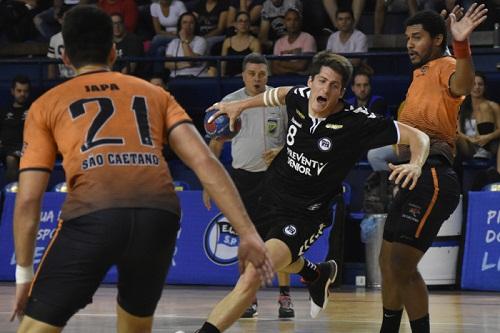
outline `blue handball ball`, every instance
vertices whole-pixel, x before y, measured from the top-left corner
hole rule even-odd
[[[219,110],[215,109],[210,111],[206,112],[204,120],[204,127],[207,134],[211,138],[228,139],[232,139],[237,135],[241,128],[241,120],[238,118],[235,123],[234,127],[234,131],[230,131],[229,126],[229,118],[224,114],[218,116],[215,120],[208,124],[208,119]]]

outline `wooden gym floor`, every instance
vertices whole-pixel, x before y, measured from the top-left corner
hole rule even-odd
[[[303,289],[291,289],[297,318],[290,320],[278,320],[277,289],[266,289],[259,292],[259,319],[241,319],[226,332],[230,333],[253,332],[264,333],[281,333],[352,332],[359,333],[378,332],[381,319],[380,291],[355,288],[334,291],[330,298],[330,302],[326,311],[314,320],[309,317],[309,304],[307,291]],[[431,329],[432,333],[500,333],[500,293],[486,292],[431,291],[430,296]],[[173,333],[180,330],[190,333],[200,327],[212,306],[228,292],[229,288],[178,286],[170,286],[165,289],[157,310],[153,332],[166,332]],[[91,332],[96,333],[108,333],[115,332],[115,303],[116,291],[113,286],[103,286],[97,292],[92,303],[70,320],[64,332],[77,333]],[[0,284],[0,333],[14,333],[18,324],[9,322],[15,287],[10,283]],[[400,333],[411,333],[407,319],[403,318]]]

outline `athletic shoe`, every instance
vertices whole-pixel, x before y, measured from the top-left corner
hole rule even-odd
[[[333,260],[329,260],[329,261],[318,264],[319,275],[314,281],[310,282],[306,282],[309,292],[311,305],[310,310],[310,314],[312,318],[316,318],[320,312],[326,308],[328,301],[329,292],[328,289],[330,285],[334,282],[336,277],[338,268],[336,262]]]
[[[295,315],[293,307],[293,304],[290,296],[282,295],[280,295],[278,302],[280,306],[279,309],[279,318],[294,318]]]
[[[252,318],[257,316],[258,315],[257,308],[257,303],[253,303],[250,307],[249,306],[241,316],[241,318]]]

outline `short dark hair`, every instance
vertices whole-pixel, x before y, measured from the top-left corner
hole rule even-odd
[[[235,19],[236,21],[241,15],[248,16],[246,17],[250,20],[251,18],[249,13],[245,11],[240,11],[236,14]]]
[[[353,67],[348,59],[340,55],[334,53],[330,51],[325,50],[318,53],[313,57],[312,63],[310,68],[309,73],[312,79],[318,74],[323,66],[331,68],[334,71],[342,76],[342,87],[345,88],[349,83],[351,79],[353,71]]]
[[[11,88],[14,89],[17,83],[22,84],[27,84],[31,89],[31,82],[28,76],[24,75],[16,75],[13,79],[11,84]]]
[[[122,23],[124,23],[124,18],[122,14],[118,12],[114,12],[109,15],[110,17],[117,16],[121,19]]]
[[[424,10],[416,13],[416,14],[406,20],[405,27],[421,24],[424,30],[428,32],[432,38],[433,38],[439,35],[443,35],[443,40],[441,46],[442,51],[445,51],[447,46],[447,30],[445,21],[441,15],[436,12],[428,10]]]
[[[87,64],[107,64],[109,53],[113,45],[113,28],[110,16],[102,10],[94,6],[80,5],[73,8],[66,13],[62,29],[63,38],[65,46],[65,52],[73,65],[77,68]]]
[[[340,13],[349,13],[352,19],[353,17],[354,19],[354,15],[352,9],[343,7],[339,8],[335,16],[337,18]]]
[[[354,71],[352,76],[353,80],[352,84],[354,84],[354,80],[356,76],[363,75],[367,77],[371,84],[371,77],[373,76],[374,72],[374,71],[369,65],[361,63],[363,64],[358,65]]]
[[[244,57],[242,64],[242,70],[244,71],[248,63],[257,64],[265,64],[267,68],[269,68],[269,64],[266,58],[262,54],[254,53],[250,53]]]

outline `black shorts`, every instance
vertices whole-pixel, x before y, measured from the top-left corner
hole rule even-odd
[[[388,215],[385,225],[383,238],[387,241],[403,243],[411,246],[424,252],[429,248],[437,235],[442,224],[453,212],[458,205],[460,193],[460,186],[456,175],[452,168],[445,164],[441,165],[431,166],[426,164],[422,169],[422,174],[419,179],[416,187],[411,191],[407,189],[400,189],[393,202]]]
[[[172,213],[156,209],[120,208],[99,211],[60,223],[59,229],[49,246],[37,272],[25,312],[30,317],[48,324],[59,327],[64,326],[71,316],[91,302],[93,295],[110,267],[116,264],[118,272],[118,303],[124,310],[133,315],[141,317],[152,316],[161,295],[174,250],[179,226],[179,217]]]
[[[252,221],[256,220],[260,200],[263,190],[263,183],[265,172],[252,172],[246,171],[242,169],[233,169],[231,172],[231,176],[240,195],[246,209]]]
[[[332,222],[332,216],[331,211],[321,214],[315,214],[301,213],[273,205],[267,205],[261,204],[259,208],[259,215],[255,223],[258,231],[264,241],[271,239],[278,239],[284,242],[290,250],[292,257],[292,263],[305,253],[318,238],[322,235],[324,231]]]

